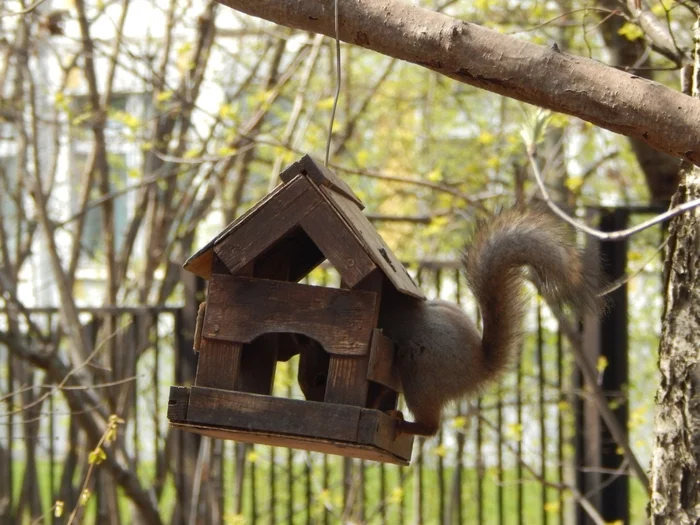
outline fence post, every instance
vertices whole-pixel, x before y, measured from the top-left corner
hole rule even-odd
[[[595,494],[590,499],[607,522],[629,523],[629,478],[623,464],[623,455],[618,453],[616,444],[609,431],[590,402],[585,402],[579,397],[577,404],[577,486],[582,494]],[[602,373],[601,386],[609,403],[615,403],[614,413],[622,428],[628,429],[628,306],[627,287],[625,283],[608,295],[608,307],[605,315],[600,319],[588,316],[584,322],[584,350],[593,364],[600,361],[607,363]],[[606,282],[612,282],[625,275],[627,263],[627,241],[599,242],[599,248]],[[622,208],[601,211],[600,230],[609,232],[626,229],[629,218],[629,210]],[[589,520],[579,507],[577,514],[577,524],[588,525]]]

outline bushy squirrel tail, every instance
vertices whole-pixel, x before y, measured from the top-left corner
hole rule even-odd
[[[586,262],[575,245],[570,228],[560,219],[543,210],[514,208],[503,211],[479,225],[463,260],[470,288],[480,307],[483,325],[481,357],[486,371],[495,374],[503,370],[515,354],[522,335],[522,324],[525,313],[524,271],[527,266],[533,270],[545,297],[576,308],[598,311],[601,302],[596,295],[600,281],[599,265]]]

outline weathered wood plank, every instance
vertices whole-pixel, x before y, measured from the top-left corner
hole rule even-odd
[[[342,195],[324,187],[320,187],[320,189],[335,208],[344,218],[362,244],[366,252],[381,269],[398,290],[409,295],[420,298],[424,298],[424,294],[413,280],[404,267],[363,213],[354,203]]]
[[[281,398],[240,392],[191,387],[186,421],[193,423],[213,424],[223,427],[245,429],[267,432],[276,432],[295,435],[339,440],[352,442],[356,441],[361,408],[357,407]]]
[[[189,400],[189,393],[190,389],[186,387],[172,386],[171,385],[168,405],[167,416],[170,421],[187,421],[187,411]]]
[[[369,391],[368,369],[369,351],[359,359],[348,356],[332,356],[329,368],[325,395],[324,400],[328,402],[355,405],[366,407]],[[378,298],[368,323],[375,328],[377,324],[380,304],[385,278],[378,269],[356,286],[362,290],[374,292]],[[344,281],[341,286],[348,286]]]
[[[173,423],[172,427],[218,439],[231,440],[239,442],[265,445],[270,446],[291,448],[322,453],[405,466],[410,465],[410,453],[402,457],[392,452],[370,445],[360,445],[352,443],[335,442],[331,440],[312,437],[302,437],[281,435],[267,432],[257,432],[250,430],[223,429],[212,426]]]
[[[328,204],[324,202],[318,205],[313,212],[307,215],[300,223],[303,229],[316,244],[330,262],[338,271],[345,282],[351,288],[371,274],[375,270],[376,266],[356,236],[334,209]]]
[[[232,273],[230,271],[223,261],[217,255],[212,252],[211,265],[211,274],[218,274],[229,275]],[[237,272],[240,275],[252,275],[252,271],[254,263],[252,260],[244,269]]]
[[[210,277],[212,269],[212,258],[214,246],[231,232],[243,224],[256,214],[261,207],[265,206],[266,202],[275,198],[284,189],[285,185],[280,185],[253,206],[243,214],[230,223],[212,240],[194,254],[187,259],[183,266],[185,269],[199,276],[208,280]]]
[[[196,385],[218,388],[234,389],[240,372],[243,345],[239,342],[211,340],[207,340],[204,336],[204,324],[207,318],[207,307],[205,307],[204,320],[202,324],[202,335],[199,346],[199,356],[195,380]],[[212,278],[216,275],[222,278],[231,276],[227,274],[228,270],[218,256],[214,255],[212,261],[212,272],[223,272],[222,274],[216,273],[212,274]],[[239,271],[247,275],[252,274],[254,264],[250,263]],[[211,279],[207,291],[207,304],[211,291]]]
[[[402,386],[399,373],[394,360],[395,355],[393,341],[383,335],[381,329],[374,329],[370,351],[368,367],[368,377],[369,381],[367,407],[384,411],[389,410],[397,410],[399,394],[402,390]],[[392,294],[399,295],[392,286],[384,287],[390,298]],[[382,308],[392,307],[386,303],[386,297],[382,296]]]
[[[193,387],[171,389],[171,403],[174,407],[189,392],[189,405],[186,410],[186,419],[170,420],[174,427],[220,439],[231,439],[237,441],[287,447],[405,465],[410,461],[413,439],[410,435],[395,436],[396,420],[380,411],[342,405],[333,405],[203,388]]]
[[[368,377],[371,380],[390,388],[395,391],[399,392],[403,392],[401,381],[398,370],[394,365],[394,342],[383,334],[381,330],[375,329],[373,333],[369,358]]]
[[[358,428],[358,443],[367,444],[371,444],[385,450],[389,450],[397,456],[410,459],[414,440],[413,435],[403,434],[397,436],[395,426],[396,420],[387,414],[378,410],[364,409],[361,412],[360,421]]]
[[[372,331],[376,325],[377,293],[365,291],[335,289],[284,282],[214,274],[210,283],[203,333],[203,338],[242,342],[250,342],[260,335],[273,332],[289,332],[303,334],[316,340],[331,354],[346,355],[368,355]]]
[[[195,385],[233,390],[235,387],[237,378],[240,372],[242,344],[235,342],[202,338],[195,380]]]
[[[367,371],[368,365],[368,356],[347,356],[331,355],[324,402],[352,405],[364,407],[367,401],[368,387]]]
[[[342,194],[352,201],[358,208],[363,210],[364,206],[360,199],[356,196],[348,184],[322,164],[308,155],[304,155],[300,160],[292,164],[281,173],[280,177],[284,182],[288,182],[300,173],[302,173],[309,177],[315,184],[328,187]]]
[[[214,246],[214,251],[221,259],[233,274],[265,251],[292,229],[321,202],[318,193],[304,177],[299,177],[284,186],[282,190],[276,194],[275,198],[265,200],[265,205],[257,208],[256,213],[234,228]]]

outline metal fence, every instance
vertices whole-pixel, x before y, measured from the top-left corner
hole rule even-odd
[[[569,524],[581,519],[571,488],[580,483],[582,435],[577,429],[580,391],[567,341],[545,303],[533,297],[521,359],[503,381],[480,396],[451,406],[438,437],[417,440],[411,467],[399,467],[287,449],[276,449],[215,440],[168,429],[166,414],[169,385],[187,385],[193,376],[196,362],[191,343],[196,301],[181,308],[83,308],[80,313],[92,347],[81,370],[99,397],[102,408],[126,420],[118,436],[130,456],[129,468],[137,473],[143,486],[153,491],[165,524],[327,524],[332,523],[431,524]],[[78,422],[77,415],[63,402],[60,386],[0,345],[0,523],[63,523],[79,501],[92,448]],[[143,523],[103,468],[96,467],[88,503],[79,513],[84,523]],[[467,311],[476,312],[456,264],[422,264],[415,273],[427,295],[461,303]],[[274,394],[301,398],[295,376],[296,358],[277,367]],[[54,309],[34,309],[30,316],[49,334],[58,334],[58,312]],[[63,502],[64,516],[54,517],[55,502]]]

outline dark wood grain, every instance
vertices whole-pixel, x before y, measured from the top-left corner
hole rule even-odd
[[[330,262],[338,271],[345,282],[351,288],[364,279],[374,271],[376,266],[354,233],[329,204],[322,202],[309,214],[300,223],[303,229],[316,244]]]
[[[189,405],[186,412],[186,420],[171,418],[171,423],[177,428],[221,439],[288,447],[405,465],[410,461],[413,437],[405,435],[395,436],[395,426],[397,420],[379,411],[350,406],[319,403],[196,387],[171,390],[171,401],[183,399],[182,395],[189,391]]]
[[[369,359],[368,376],[369,379],[390,388],[395,391],[399,392],[403,392],[401,381],[397,368],[394,365],[394,344],[388,337],[384,336],[381,330],[375,329],[373,333],[372,341]]]
[[[207,340],[204,336],[204,323],[206,323],[209,298],[211,294],[211,288],[214,275],[222,278],[232,276],[214,273],[209,283],[207,291],[207,305],[205,309],[204,320],[199,348],[199,356],[195,381],[195,385],[206,386],[216,388],[234,389],[240,372],[243,345],[239,342],[223,340]],[[215,254],[213,260],[213,268],[215,272],[227,272],[227,269]],[[241,269],[241,273],[248,275],[252,274],[255,264],[251,262]]]
[[[363,213],[354,203],[345,197],[322,186],[320,189],[338,212],[346,221],[362,244],[365,251],[389,279],[396,289],[406,294],[416,297],[423,298],[423,293],[401,263]]]
[[[403,434],[397,435],[395,426],[396,420],[387,414],[377,410],[363,409],[361,413],[360,422],[358,426],[358,433],[357,442],[364,444],[370,444],[386,450],[390,450],[397,456],[410,459],[414,440],[413,435]]]
[[[242,343],[202,338],[195,381],[195,385],[234,390],[236,381],[240,371]]]
[[[348,404],[366,407],[369,393],[368,367],[369,355],[365,355],[360,359],[349,356],[331,356],[324,402]],[[367,312],[369,316],[368,325],[374,328],[377,324],[382,293],[385,277],[377,269],[355,286],[362,290],[376,294],[377,299],[373,312]],[[344,281],[341,286],[348,286]]]
[[[291,448],[360,459],[404,466],[409,466],[411,457],[410,452],[406,455],[402,456],[389,450],[383,450],[377,446],[351,443],[340,442],[314,437],[305,437],[281,435],[268,432],[258,432],[251,430],[224,429],[213,426],[194,424],[172,423],[172,427],[185,431],[196,433],[216,439],[231,440],[244,443],[258,444],[270,446]]]
[[[230,428],[255,429],[256,431],[273,432],[305,436],[310,436],[354,442],[357,438],[357,433],[361,409],[357,407],[281,398],[247,393],[192,387],[190,394],[187,421],[193,423],[207,423]]]
[[[280,179],[286,182],[291,180],[300,173],[304,174],[316,184],[326,186],[350,199],[359,209],[363,209],[364,206],[360,199],[356,196],[348,184],[325,166],[308,155],[306,155],[288,167],[280,174]]]
[[[331,355],[324,402],[352,405],[364,407],[367,401],[368,387],[367,371],[368,365],[368,356],[363,357]]]
[[[209,280],[212,270],[212,258],[214,246],[223,239],[231,232],[243,224],[256,214],[260,208],[265,206],[266,202],[275,199],[278,194],[283,191],[285,186],[280,185],[240,216],[230,223],[212,240],[194,254],[188,258],[183,267],[187,270]]]
[[[256,206],[256,213],[233,229],[214,246],[214,251],[221,259],[233,274],[268,249],[294,227],[321,202],[318,193],[304,177],[298,177],[283,187],[282,191],[276,194],[275,198],[266,200],[264,206]]]
[[[372,330],[376,325],[377,293],[363,291],[334,289],[284,282],[233,276],[213,275],[210,284],[203,333],[203,338],[241,342],[250,342],[263,333],[282,332],[301,333],[320,342],[328,353],[341,355],[365,355],[369,353]]]
[[[170,421],[187,421],[187,411],[189,400],[189,388],[176,386],[171,386],[168,405],[167,416]]]

